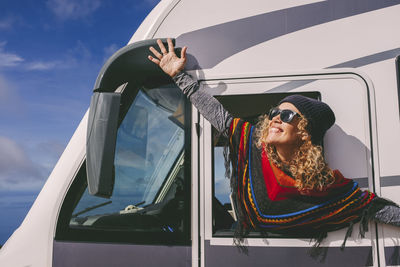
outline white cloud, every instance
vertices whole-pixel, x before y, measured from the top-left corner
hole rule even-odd
[[[51,62],[45,62],[39,61],[37,62],[32,62],[27,64],[26,67],[27,70],[40,70],[38,71],[45,70],[53,69],[57,67],[58,67],[59,63],[55,61]]]
[[[33,71],[43,71],[55,69],[67,69],[75,67],[85,62],[89,62],[92,58],[92,54],[91,52],[82,41],[78,40],[73,48],[70,48],[65,54],[65,55],[55,60],[50,61],[36,60],[38,61],[27,62],[23,65],[26,70]],[[109,49],[113,49],[112,45]],[[105,51],[106,54],[109,50]]]
[[[24,25],[24,21],[23,18],[17,15],[11,14],[7,15],[9,16],[2,16],[0,19],[0,30],[11,30],[16,27],[14,26],[20,25],[18,26]]]
[[[0,30],[9,29],[13,26],[14,20],[12,17],[8,17],[6,18],[5,18],[1,20],[0,21]]]
[[[30,71],[37,71],[50,70],[56,68],[68,68],[72,66],[72,65],[76,65],[76,59],[73,59],[69,56],[65,57],[64,62],[60,60],[48,61],[38,61],[26,62],[24,58],[23,58],[17,54],[8,52],[4,49],[7,43],[8,42],[2,41],[4,42],[0,42],[0,68],[15,67],[17,66]],[[79,40],[75,48],[70,50],[70,54],[76,54],[80,57],[87,57],[88,53],[90,56],[90,53]],[[0,82],[0,86],[2,85]]]
[[[0,189],[8,189],[23,188],[35,185],[39,186],[43,184],[43,169],[32,161],[22,147],[13,140],[4,136],[0,136],[0,148],[1,146],[0,155]]]
[[[48,141],[35,144],[30,143],[28,144],[22,145],[10,138],[4,136],[0,136],[0,192],[5,190],[12,191],[35,191],[40,189],[43,185],[60,156],[65,147],[66,146],[56,141]]]
[[[18,55],[13,53],[5,52],[4,49],[6,42],[0,42],[0,68],[3,67],[13,67],[18,65],[24,61],[24,59]]]
[[[24,150],[14,141],[4,136],[0,136],[0,147],[2,148],[0,151],[0,174],[2,174],[14,171],[29,172],[34,172],[35,174],[36,170],[33,166],[31,160],[27,156]]]
[[[101,0],[48,0],[47,3],[48,8],[59,18],[64,20],[69,19],[76,19],[83,18],[89,15],[94,12],[99,8],[101,4]]]

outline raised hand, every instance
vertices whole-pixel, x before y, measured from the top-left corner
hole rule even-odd
[[[179,73],[184,67],[186,63],[186,52],[187,48],[186,46],[182,48],[180,58],[175,54],[174,50],[174,46],[171,39],[169,37],[167,41],[168,43],[168,52],[162,42],[158,38],[157,43],[160,49],[161,53],[157,51],[153,46],[148,49],[153,53],[155,57],[149,55],[147,58],[156,64],[167,74],[171,77],[173,77]]]

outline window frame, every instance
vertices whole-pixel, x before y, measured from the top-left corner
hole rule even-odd
[[[336,69],[318,70],[311,72],[297,72],[269,75],[271,74],[242,74],[220,75],[210,74],[206,71],[203,75],[199,83],[208,84],[205,86],[216,98],[220,95],[242,95],[243,89],[236,88],[231,91],[226,84],[244,84],[252,82],[262,83],[267,82],[287,82],[295,80],[303,81],[310,80],[351,79],[358,81],[362,86],[365,91],[367,110],[366,116],[368,119],[366,126],[366,134],[370,149],[371,162],[368,174],[369,189],[380,194],[380,188],[379,181],[378,154],[374,152],[378,150],[377,128],[374,86],[368,77],[354,69],[344,69]],[[200,123],[203,129],[200,141],[201,147],[200,158],[208,159],[200,164],[204,174],[200,178],[202,191],[201,194],[204,204],[202,212],[205,218],[203,226],[205,230],[203,242],[212,246],[230,246],[234,243],[233,236],[213,236],[212,217],[212,198],[207,192],[212,191],[211,179],[206,177],[212,177],[213,171],[213,163],[207,158],[212,158],[212,125],[201,116]],[[257,234],[255,235],[251,234],[245,243],[250,246],[283,246],[308,247],[312,245],[307,238],[294,238],[288,237],[268,238],[268,245],[265,241],[264,238]],[[371,246],[371,242],[375,244],[380,241],[376,240],[376,229],[372,227],[370,239],[361,239],[360,242],[348,241],[346,246]],[[258,91],[247,85],[245,93],[254,94],[261,91]],[[291,90],[283,86],[274,92],[291,92]],[[266,88],[264,93],[269,93]],[[336,243],[332,246],[336,247]]]

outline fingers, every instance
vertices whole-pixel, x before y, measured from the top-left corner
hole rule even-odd
[[[174,53],[174,46],[171,38],[168,38],[167,40],[168,46],[169,53],[170,52]]]
[[[149,55],[148,58],[148,59],[158,65],[160,64],[160,60],[157,59]]]
[[[187,48],[188,47],[184,46],[181,51],[181,58],[185,60],[186,60],[186,52]]]
[[[150,47],[149,50],[159,59],[161,59],[163,55],[157,51],[154,47]]]
[[[164,56],[169,55],[169,59],[173,58],[178,59],[176,56],[174,49],[174,45],[171,38],[167,38],[168,48],[168,52],[166,49],[164,45],[160,39],[157,40],[157,43],[161,51],[161,53],[151,46],[149,49],[154,55],[155,57],[148,55],[148,59],[158,65],[160,65],[160,63]],[[187,48],[186,46],[181,49],[180,57],[183,59],[183,62],[186,62],[186,54]],[[169,53],[174,53],[172,54]]]
[[[157,45],[158,44],[162,54],[166,54],[167,52],[167,51],[164,45],[160,39],[158,39],[157,41]]]

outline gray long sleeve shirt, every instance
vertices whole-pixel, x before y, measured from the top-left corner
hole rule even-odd
[[[201,87],[197,81],[184,72],[181,72],[172,78],[176,84],[189,99],[191,102],[208,121],[221,133],[225,133],[229,127],[233,118],[233,116],[223,107],[221,103],[212,96],[200,88]]]

